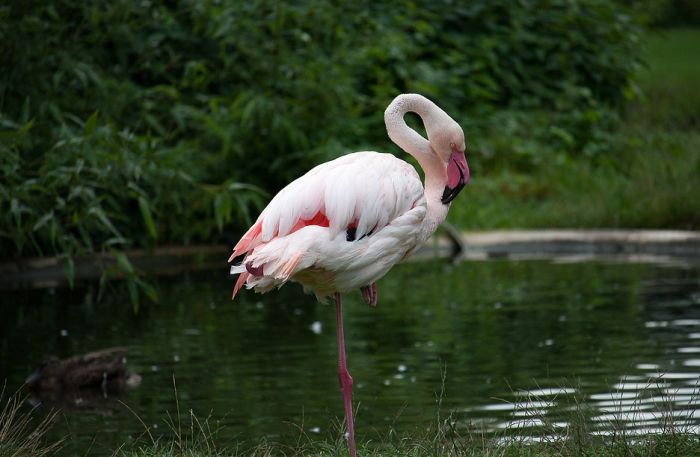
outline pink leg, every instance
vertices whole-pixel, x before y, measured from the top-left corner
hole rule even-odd
[[[343,399],[348,436],[348,442],[350,453],[350,457],[356,457],[356,452],[354,436],[354,428],[352,412],[352,387],[353,381],[347,369],[343,329],[342,312],[341,297],[339,293],[335,293],[337,330],[338,340],[338,376]]]
[[[361,291],[362,297],[365,302],[372,307],[376,307],[377,303],[377,291],[376,282],[374,282],[368,286],[361,287]]]

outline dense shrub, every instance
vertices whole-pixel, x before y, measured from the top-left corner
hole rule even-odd
[[[647,20],[657,26],[667,27],[672,26],[700,26],[700,3],[696,0],[646,0],[643,4],[651,13]]]
[[[357,147],[387,148],[381,112],[397,92],[418,91],[439,101],[448,111],[471,121],[470,130],[491,129],[502,118],[489,113],[505,109],[520,113],[508,119],[528,119],[528,112],[554,112],[553,116],[537,122],[543,141],[560,141],[562,151],[594,150],[603,127],[629,92],[629,78],[636,65],[637,27],[622,6],[603,0],[537,0],[332,2],[312,0],[292,2],[253,1],[105,2],[13,0],[0,6],[0,128],[0,257],[79,252],[172,242],[210,241],[227,226],[240,227],[264,198],[260,188],[272,192],[316,162]]]

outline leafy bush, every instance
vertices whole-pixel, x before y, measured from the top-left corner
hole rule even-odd
[[[666,27],[673,26],[700,26],[700,4],[695,0],[647,0],[642,3],[647,10],[651,10],[652,13],[648,19],[648,21],[657,26],[662,26]]]
[[[505,120],[538,125],[540,141],[560,141],[563,151],[600,153],[605,127],[629,92],[629,78],[636,65],[637,26],[620,5],[598,0],[433,2],[385,1],[365,3],[310,0],[295,2],[250,1],[100,2],[17,0],[0,5],[1,67],[0,104],[0,257],[81,252],[215,239],[226,227],[240,228],[264,199],[262,189],[273,192],[315,163],[351,149],[389,146],[380,116],[389,100],[400,91],[417,91],[433,98],[459,118],[487,120],[467,125],[473,132],[498,128],[493,112],[504,108],[516,113]],[[527,119],[530,112],[555,112],[554,117]]]

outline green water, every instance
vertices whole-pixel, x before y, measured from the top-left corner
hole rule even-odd
[[[613,422],[640,433],[661,426],[670,401],[677,422],[691,428],[700,423],[700,412],[695,409],[700,370],[700,270],[696,267],[588,263],[574,264],[496,261],[450,265],[437,261],[399,265],[379,282],[379,306],[372,310],[360,300],[359,291],[345,298],[345,321],[349,368],[355,381],[356,429],[359,440],[377,439],[393,428],[407,434],[425,429],[437,419],[436,397],[441,397],[440,416],[451,415],[458,429],[487,431],[509,429],[527,436],[539,434],[543,417],[566,426],[563,414],[574,395],[591,407],[591,420],[599,434],[610,433]],[[96,304],[97,284],[73,290],[3,291],[0,309],[0,377],[7,379],[8,391],[15,391],[46,355],[66,356],[112,346],[129,346],[128,366],[143,377],[139,387],[115,398],[99,394],[35,399],[41,412],[57,406],[63,410],[52,432],[56,437],[70,433],[63,455],[83,455],[92,442],[91,455],[110,455],[113,449],[144,434],[143,420],[155,435],[171,433],[165,421],[167,411],[175,414],[174,376],[181,411],[212,417],[219,426],[218,444],[295,441],[301,431],[335,440],[343,413],[337,381],[334,309],[330,304],[319,304],[294,284],[262,296],[244,290],[234,303],[229,300],[232,283],[223,270],[156,280],[161,302],[142,306],[136,315],[119,284],[107,289],[105,300]]]

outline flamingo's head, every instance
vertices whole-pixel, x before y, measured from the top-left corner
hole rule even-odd
[[[428,134],[431,147],[435,153],[445,166],[446,174],[446,180],[445,187],[440,201],[444,204],[449,204],[459,193],[468,182],[470,178],[470,173],[465,154],[466,147],[464,134],[461,127],[451,119],[449,123],[438,130],[432,135]]]

